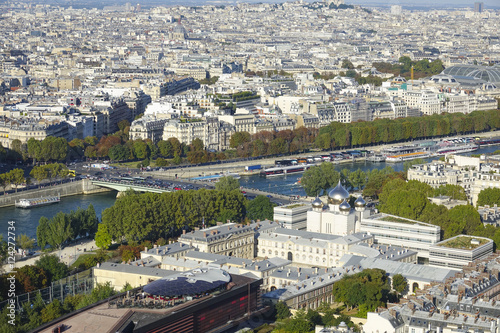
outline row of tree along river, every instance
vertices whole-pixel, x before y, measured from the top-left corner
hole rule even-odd
[[[25,234],[31,237],[35,238],[39,219],[43,216],[51,218],[61,211],[67,213],[80,207],[85,209],[92,203],[99,219],[103,210],[113,205],[116,199],[116,192],[108,192],[106,193],[91,195],[80,195],[62,198],[58,204],[39,207],[32,209],[21,209],[12,207],[0,208],[1,223],[5,226],[8,221],[16,221],[16,235]],[[239,179],[241,185],[246,188],[253,188],[268,192],[272,192],[287,195],[294,195],[305,196],[305,193],[300,184],[300,179],[303,174],[294,174],[270,178],[262,177],[256,171],[256,175],[244,176]],[[353,171],[359,169],[366,172],[375,169],[382,169],[388,166],[392,167],[395,171],[403,171],[403,162],[397,163],[373,162],[363,161],[358,162],[335,164],[335,169],[339,171],[346,168]],[[498,149],[497,145],[480,148],[474,154],[490,153]],[[7,238],[6,232],[7,228],[3,228],[2,232],[5,240]]]

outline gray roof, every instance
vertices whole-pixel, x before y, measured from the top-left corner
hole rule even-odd
[[[251,225],[244,225],[233,223],[226,223],[219,226],[215,226],[208,228],[197,230],[181,235],[179,239],[188,240],[194,240],[210,242],[218,239],[222,239],[230,236],[230,235],[242,233],[246,232],[251,233],[255,232]]]
[[[105,262],[94,268],[94,270],[102,270],[118,272],[132,274],[136,274],[152,276],[158,276],[159,278],[164,277],[170,276],[178,273],[178,272],[156,268],[145,267],[141,266],[123,264],[119,264],[107,262]]]
[[[351,255],[344,255],[340,261],[344,263],[344,267],[360,266],[364,269],[373,269],[377,268],[385,271],[390,275],[400,274],[407,278],[422,281],[432,282],[430,281],[444,282],[449,277],[454,276],[457,271],[452,269],[432,267],[423,265],[393,261],[385,259],[369,258]]]
[[[146,251],[142,251],[141,253],[153,255],[160,255],[165,256],[172,255],[179,252],[185,251],[194,248],[190,246],[189,245],[178,242],[162,246],[158,246],[157,248],[153,248],[149,249]]]

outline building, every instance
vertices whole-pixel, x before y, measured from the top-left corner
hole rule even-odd
[[[267,301],[275,304],[280,301],[285,303],[289,308],[297,310],[302,309],[316,309],[324,302],[331,303],[334,301],[332,292],[333,288],[333,284],[341,279],[345,276],[361,272],[359,268],[351,266],[347,267],[332,269],[322,275],[310,276],[303,273],[306,279],[293,283],[271,291],[262,295],[263,302]]]
[[[258,238],[257,256],[262,258],[267,257],[276,257],[289,260],[295,264],[299,264],[307,266],[328,267],[337,266],[341,257],[347,253],[358,253],[368,251],[368,247],[355,247],[365,242],[368,246],[373,243],[373,236],[361,233],[344,236],[331,235],[320,233],[299,230],[278,228],[270,232],[261,234]],[[376,255],[380,254],[377,251]]]
[[[228,256],[235,256],[241,258],[254,259],[254,243],[255,231],[253,226],[233,223],[225,223],[227,224],[217,223],[219,225],[201,230],[195,230],[189,233],[183,232],[178,241],[193,247],[197,249],[201,252],[220,254]]]
[[[307,230],[313,232],[335,235],[348,235],[353,233],[359,231],[359,223],[364,216],[369,216],[370,211],[365,209],[366,203],[360,196],[355,202],[355,209],[352,209],[347,201],[349,198],[349,192],[343,187],[339,181],[338,185],[328,193],[328,205],[324,205],[322,201],[317,197],[312,204],[312,210],[307,212]]]
[[[310,204],[300,203],[294,203],[284,206],[278,206],[274,207],[274,216],[273,220],[281,224],[284,228],[301,230],[305,230],[307,227],[307,213],[311,208]]]
[[[145,116],[133,121],[130,127],[129,134],[129,139],[134,140],[142,139],[141,140],[149,139],[155,144],[163,138],[164,128],[165,124],[170,120],[167,118],[157,118],[154,116]]]
[[[471,332],[498,333],[500,328],[500,306],[498,302],[498,296],[500,289],[499,273],[500,263],[500,257],[495,253],[483,259],[471,262],[460,271],[442,281],[435,281],[421,289],[417,289],[414,294],[401,299],[399,304],[395,304],[388,309],[368,313],[367,321],[363,326],[363,331],[367,333],[386,332]]]
[[[492,240],[487,238],[472,236],[459,235],[439,242],[430,246],[429,251],[429,264],[432,266],[437,266],[455,268],[459,269],[476,260],[484,259],[493,253],[493,248],[494,244]]]
[[[482,2],[475,2],[474,5],[474,12],[477,13],[482,13],[484,9],[484,3]]]
[[[85,331],[101,332],[140,333],[167,332],[189,332],[202,333],[234,326],[265,309],[261,306],[260,287],[263,280],[235,274],[231,274],[223,270],[215,268],[198,269],[166,276],[125,293],[121,293],[82,311],[74,312],[70,315],[61,317],[54,321],[39,328],[41,332],[55,332],[60,325],[67,327],[85,327]]]

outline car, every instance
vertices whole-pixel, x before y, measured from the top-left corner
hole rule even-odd
[[[268,195],[270,194],[266,195],[267,198],[273,198],[272,195]]]

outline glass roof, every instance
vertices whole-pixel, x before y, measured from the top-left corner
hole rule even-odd
[[[457,66],[452,66],[445,69],[442,73],[454,76],[471,77],[484,80],[484,81],[497,83],[500,82],[500,69],[495,67],[491,67],[471,65],[455,65]]]

